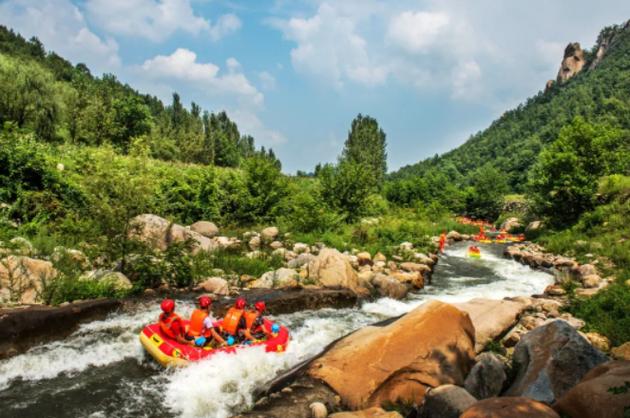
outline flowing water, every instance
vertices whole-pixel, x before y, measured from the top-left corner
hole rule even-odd
[[[143,325],[156,320],[159,310],[157,303],[139,306],[132,312],[112,314],[104,320],[84,324],[68,338],[36,347],[21,355],[0,362],[0,417],[127,417],[131,416],[154,417],[227,417],[252,405],[254,392],[283,371],[321,351],[328,343],[356,329],[377,321],[405,313],[429,299],[457,302],[479,297],[499,299],[503,297],[539,293],[552,281],[552,277],[501,257],[503,246],[494,245],[482,246],[483,258],[478,260],[466,258],[466,245],[458,244],[449,248],[436,267],[431,285],[401,301],[383,298],[352,309],[325,309],[282,315],[274,318],[289,327],[293,339],[284,354],[266,354],[261,347],[244,350],[236,354],[218,354],[207,360],[174,370],[164,370],[145,354],[138,340],[138,335]],[[193,307],[190,302],[178,301],[178,312],[188,314]]]

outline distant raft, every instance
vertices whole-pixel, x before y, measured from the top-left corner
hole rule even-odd
[[[481,258],[481,253],[479,248],[475,246],[470,246],[468,249],[468,254],[467,252],[468,257],[477,259]]]
[[[199,347],[182,344],[165,335],[161,330],[159,324],[155,323],[146,326],[140,333],[139,338],[142,345],[149,355],[164,367],[173,366],[183,366],[191,362],[198,361],[210,357],[215,354],[223,352],[231,353],[235,353],[241,350],[258,346],[264,346],[266,352],[285,352],[289,341],[289,330],[285,327],[281,325],[278,333],[267,339],[263,340],[259,340],[251,343],[217,348],[207,347]],[[270,330],[274,322],[265,319],[265,327]]]

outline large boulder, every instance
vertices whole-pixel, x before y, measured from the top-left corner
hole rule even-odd
[[[377,273],[372,279],[371,283],[376,287],[380,295],[384,297],[388,297],[394,299],[402,299],[408,294],[408,289],[405,285],[394,278],[380,273]]]
[[[347,288],[360,295],[367,295],[367,290],[359,285],[357,274],[353,269],[347,258],[336,249],[324,248],[320,252],[308,265],[309,278],[313,280],[318,284],[324,287],[331,288]]]
[[[330,418],[403,418],[398,412],[394,411],[386,411],[379,407],[373,407],[364,410],[348,412],[340,412],[329,415]]]
[[[499,396],[507,379],[504,363],[493,353],[487,352],[479,355],[477,363],[473,367],[466,379],[464,385],[465,388],[470,394],[478,399],[484,399],[492,397]]]
[[[249,284],[249,288],[285,288],[298,287],[299,285],[298,281],[299,277],[298,273],[295,270],[287,268],[281,268],[277,270],[265,273],[258,279]]]
[[[522,225],[519,219],[515,217],[511,217],[509,218],[508,218],[501,224],[500,229],[503,230],[510,232],[511,231],[522,227]]]
[[[12,255],[0,260],[0,302],[4,303],[9,302],[18,302],[24,304],[32,304],[41,302],[40,296],[46,284],[51,282],[57,276],[57,272],[54,268],[51,262],[35,259],[29,257]]]
[[[193,248],[193,252],[203,251],[210,252],[216,249],[217,245],[214,241],[197,232],[177,224],[172,223],[165,219],[153,214],[142,214],[135,217],[130,221],[131,227],[129,233],[129,237],[143,242],[157,249],[164,251],[173,243],[179,243],[187,241],[192,242]]]
[[[262,238],[264,242],[270,242],[274,241],[277,237],[279,233],[279,231],[277,227],[273,226],[272,227],[268,227],[263,229],[261,232],[261,238]]]
[[[310,376],[323,381],[339,394],[343,402],[352,409],[380,405],[384,402],[406,401],[420,403],[428,388],[448,384],[462,385],[474,361],[474,328],[467,314],[448,304],[437,301],[430,301],[418,307],[394,322],[382,327],[368,326],[339,341],[327,352],[311,364],[308,370]]]
[[[446,418],[458,418],[464,411],[477,402],[475,398],[463,388],[449,384],[440,386],[434,389],[430,389],[427,393],[420,411],[419,418],[431,418],[435,417]]]
[[[522,313],[528,306],[528,303],[522,300],[494,300],[490,299],[476,298],[464,303],[459,303],[454,306],[468,313],[474,325],[476,334],[476,352],[481,352],[488,343],[501,336],[515,324]]]
[[[545,404],[528,398],[520,397],[502,397],[500,398],[491,398],[480,401],[472,406],[463,413],[459,418],[561,418],[555,411]]]
[[[505,394],[511,396],[523,396],[551,404],[579,382],[589,370],[607,360],[606,356],[595,348],[572,327],[564,320],[555,320],[545,325],[535,329],[524,335],[516,346],[513,357],[513,365],[517,373],[515,380]]]
[[[589,371],[579,383],[571,389],[554,405],[554,409],[564,416],[575,418],[618,418],[625,417],[630,408],[630,361],[613,361],[600,365]]]
[[[123,273],[119,272],[110,271],[97,278],[99,281],[110,286],[117,290],[130,290],[133,286],[130,280]]]
[[[401,283],[408,284],[412,286],[417,289],[421,289],[424,288],[424,276],[419,272],[393,272],[390,276]]]
[[[196,288],[197,291],[202,290],[205,292],[214,294],[215,295],[220,295],[224,296],[229,295],[229,287],[228,282],[224,279],[220,277],[209,277],[198,284]]]
[[[213,222],[205,221],[198,221],[191,225],[190,228],[191,230],[200,234],[208,238],[213,238],[219,234],[219,228]]]

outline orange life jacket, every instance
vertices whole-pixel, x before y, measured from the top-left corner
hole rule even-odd
[[[244,312],[242,309],[236,309],[235,307],[231,307],[227,312],[223,321],[222,327],[224,331],[231,335],[236,335],[241,317],[243,316]]]
[[[203,330],[205,318],[208,316],[208,312],[204,310],[200,309],[195,309],[191,315],[190,321],[188,325],[188,335],[195,337],[201,336]]]
[[[159,318],[159,325],[162,332],[169,337],[175,339],[178,337],[171,328],[172,324],[177,320],[181,320],[181,318],[174,312],[169,315],[165,317],[165,314],[161,314]]]
[[[252,330],[252,325],[253,327],[254,323],[259,316],[259,312],[254,310],[254,311],[249,310],[244,313],[245,317],[246,325],[247,330]]]

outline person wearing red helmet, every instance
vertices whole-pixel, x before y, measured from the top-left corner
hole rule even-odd
[[[231,336],[232,340],[239,337],[240,335],[239,331],[245,326],[244,317],[245,310],[247,303],[243,296],[236,299],[233,307],[228,310],[224,318],[222,325],[222,330],[225,335],[229,337]]]
[[[191,341],[185,338],[185,329],[181,317],[174,312],[175,308],[175,302],[171,299],[164,299],[161,304],[162,312],[159,317],[159,323],[160,329],[164,335],[175,340],[180,343],[185,344],[191,344]]]
[[[251,341],[259,340],[269,334],[270,330],[266,330],[264,326],[264,319],[263,315],[266,310],[266,305],[264,301],[257,301],[254,305],[254,309],[249,309],[246,311],[242,320],[241,332],[243,339]]]
[[[195,341],[195,345],[203,346],[210,342],[212,338],[220,345],[224,345],[225,343],[224,339],[214,330],[214,324],[216,321],[211,312],[212,300],[208,295],[203,295],[198,298],[198,305],[199,307],[192,312],[187,331],[187,338]]]

